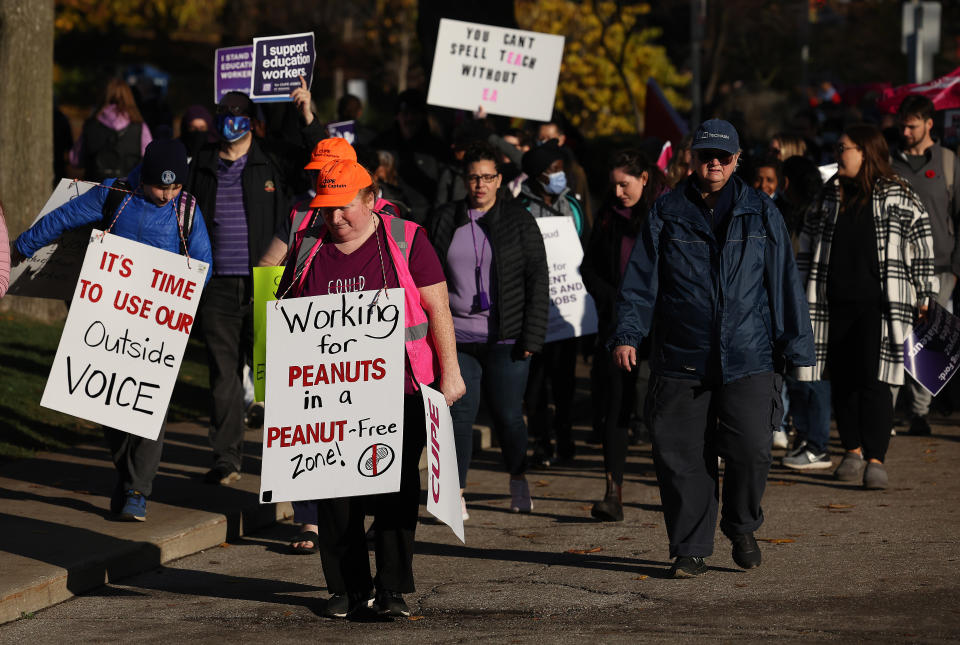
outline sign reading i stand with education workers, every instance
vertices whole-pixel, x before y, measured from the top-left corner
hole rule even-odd
[[[267,303],[266,390],[261,479],[261,502],[308,500],[394,492],[399,491],[402,451],[405,358],[404,292],[402,288],[376,292],[362,291],[277,300]]]
[[[249,94],[251,99],[258,102],[269,102],[290,101],[290,93],[300,87],[300,77],[306,78],[308,89],[312,84],[313,69],[315,60],[314,34],[310,32],[290,35],[255,38],[253,42],[253,75],[251,88]]]
[[[560,217],[543,217],[535,220],[541,231],[546,252],[549,277],[549,294],[550,304],[545,342],[549,342],[596,333],[598,328],[598,317],[594,300],[585,288],[580,271],[584,255],[572,216]]]
[[[207,263],[95,230],[91,234],[69,312],[41,401],[42,406],[153,440],[159,435],[193,324],[208,268]]]
[[[231,91],[238,91],[249,95],[253,76],[253,45],[239,46],[216,49],[214,78],[215,84],[214,104],[219,104],[225,94]]]
[[[943,389],[960,368],[960,319],[933,301],[924,320],[917,324],[904,342],[904,363],[906,371],[929,392],[935,396]]]
[[[475,111],[481,106],[487,113],[543,121],[551,119],[563,52],[564,36],[452,20],[444,18],[440,24],[427,102],[433,105]]]

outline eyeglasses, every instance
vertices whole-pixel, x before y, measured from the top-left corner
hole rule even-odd
[[[708,149],[703,149],[695,151],[698,158],[701,163],[709,163],[715,160],[724,166],[728,165],[733,161],[734,155],[725,151]]]
[[[494,182],[499,175],[500,174],[485,174],[481,175],[475,174],[465,175],[464,177],[465,181],[469,184],[473,184],[479,182],[486,184],[490,184]]]
[[[218,105],[216,109],[216,114],[219,115],[246,116],[244,113],[244,108],[238,105]]]
[[[835,147],[835,151],[838,156],[842,155],[846,150],[859,149],[859,146],[854,145],[848,146],[838,143]]]

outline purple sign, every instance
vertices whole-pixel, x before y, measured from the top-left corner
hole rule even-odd
[[[253,73],[253,45],[231,47],[217,49],[215,55],[215,104],[219,104],[225,94],[231,91],[238,91],[249,95]]]
[[[924,321],[917,324],[904,342],[904,368],[927,390],[934,396],[946,385],[960,367],[960,319],[935,302],[933,302]]]
[[[300,77],[306,78],[308,89],[312,83],[312,78],[315,55],[314,34],[312,32],[282,36],[255,38],[253,42],[253,77],[250,97],[258,102],[282,101],[290,101],[289,95],[300,86]]]
[[[333,138],[342,138],[352,145],[355,140],[355,120],[349,120],[347,121],[330,123],[326,126],[328,137]]]

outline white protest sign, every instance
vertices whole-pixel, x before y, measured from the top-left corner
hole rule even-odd
[[[391,289],[386,292],[365,291],[287,299],[267,303],[265,405],[261,486],[261,499],[264,503],[329,498],[395,492],[400,488],[403,425],[405,360],[404,289]]]
[[[257,38],[253,42],[253,68],[250,93],[250,98],[257,102],[290,101],[290,93],[300,87],[300,76],[306,80],[308,88],[312,86],[313,69],[315,60],[314,32]]]
[[[458,468],[451,415],[443,394],[427,386],[421,384],[426,425],[427,475],[428,479],[427,498],[427,510],[438,519],[448,525],[460,540],[465,543]]]
[[[193,323],[208,266],[203,262],[110,234],[92,231],[73,299],[41,401],[43,406],[150,439],[156,439],[163,423]]]
[[[36,251],[33,256],[11,268],[8,294],[13,295],[67,300],[72,296],[84,257],[92,226],[66,232],[54,242]],[[64,178],[60,182],[31,226],[53,210],[93,188],[97,184],[88,182],[78,182]]]
[[[482,106],[487,113],[544,121],[551,119],[563,52],[564,36],[444,19],[440,22],[427,102],[433,105],[475,111]]]
[[[550,307],[545,342],[549,342],[596,333],[598,326],[598,318],[594,300],[587,292],[580,273],[580,268],[584,255],[572,217],[557,217],[536,218],[543,236],[548,266]]]

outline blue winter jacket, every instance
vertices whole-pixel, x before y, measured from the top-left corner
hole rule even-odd
[[[175,200],[161,207],[156,206],[140,192],[133,195],[126,195],[121,203],[122,210],[110,233],[178,254],[180,242]],[[67,231],[91,224],[101,224],[104,219],[102,209],[110,190],[102,186],[95,186],[79,197],[69,201],[40,219],[36,224],[19,236],[15,243],[17,249],[25,256],[29,257],[42,247],[53,242]],[[211,264],[212,260],[211,246],[202,214],[197,205],[191,232],[186,245],[190,257]],[[131,186],[139,186],[139,166],[126,179]],[[205,277],[208,282],[213,273],[211,265]],[[102,183],[111,186],[117,179],[107,179]]]
[[[653,345],[649,362],[653,373],[672,377],[716,379],[725,384],[748,375],[814,364],[815,360],[813,339],[806,298],[796,269],[789,235],[781,215],[771,200],[733,176],[734,202],[722,248],[699,207],[687,196],[688,179],[656,202],[649,214],[647,225],[641,230],[627,266],[618,297],[618,327],[608,346],[637,345],[649,334]]]

